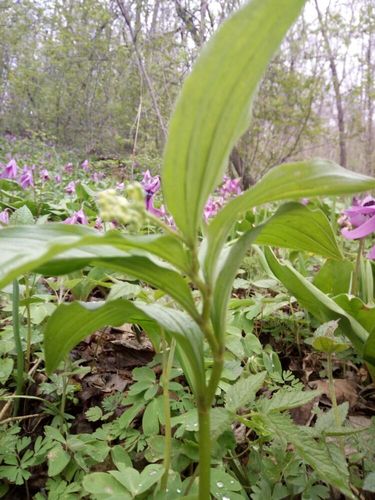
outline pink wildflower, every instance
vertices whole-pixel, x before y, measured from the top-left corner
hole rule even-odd
[[[44,180],[44,182],[49,180],[50,178],[48,170],[44,168],[40,172],[40,176],[42,180],[43,182]]]
[[[85,172],[89,171],[89,161],[87,159],[82,162],[81,167]]]
[[[354,199],[353,204],[350,208],[344,211],[344,213],[347,217],[348,221],[354,229],[343,228],[340,233],[346,238],[352,240],[361,239],[375,232],[375,200],[372,196],[367,196],[362,200]],[[375,245],[370,251],[367,256],[370,259],[375,259]]]
[[[33,178],[33,174],[34,166],[32,167],[25,166],[23,169],[20,179],[20,184],[23,189],[26,189],[27,187],[34,186]]]
[[[18,168],[16,161],[12,158],[8,163],[5,168],[1,175],[2,178],[13,179],[17,178]]]
[[[72,174],[73,172],[73,168],[74,170],[73,164],[69,162],[70,163],[67,163],[64,167],[64,172],[68,174]]]
[[[76,190],[76,182],[74,181],[72,181],[66,186],[65,191],[66,193],[70,194],[74,194]]]
[[[66,224],[78,224],[87,225],[88,221],[87,217],[83,211],[83,209],[80,209],[80,210],[73,213],[72,216],[68,217],[64,222]]]
[[[9,224],[9,209],[7,208],[0,212],[0,222],[2,225],[6,225]]]

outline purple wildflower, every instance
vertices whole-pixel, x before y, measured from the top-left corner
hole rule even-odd
[[[121,191],[125,190],[124,189],[124,182],[118,182],[116,185],[116,190]]]
[[[145,199],[146,209],[158,217],[161,217],[165,215],[165,211],[163,211],[154,207],[153,202],[154,197],[160,188],[160,180],[159,176],[152,176],[148,169],[144,174],[141,184],[145,192]]]
[[[346,238],[352,240],[361,239],[375,232],[375,200],[372,196],[367,196],[362,200],[354,199],[353,204],[350,208],[344,211],[348,221],[354,229],[343,228],[340,233]],[[368,259],[375,259],[375,245],[370,251],[368,255]]]
[[[72,174],[73,172],[73,164],[69,162],[70,163],[67,163],[64,167],[64,172],[68,174]]]
[[[12,158],[6,166],[4,170],[1,175],[2,178],[13,179],[17,178],[18,168],[16,161]]]
[[[95,226],[94,224],[95,229],[102,230],[104,228],[102,219],[99,217],[97,217],[95,221]]]
[[[56,174],[54,179],[56,183],[60,184],[62,180],[62,176],[60,174]]]
[[[0,222],[2,225],[6,225],[9,224],[9,209],[7,208],[0,212]]]
[[[211,218],[215,216],[222,207],[223,205],[223,199],[219,199],[209,198],[204,209],[204,218],[206,222]]]
[[[224,176],[223,181],[223,183],[219,190],[219,194],[225,199],[241,194],[241,189],[240,184],[241,180],[240,178],[232,179],[227,176]]]
[[[85,172],[89,171],[89,161],[87,159],[82,162],[81,167]]]
[[[75,212],[63,222],[66,224],[78,224],[87,225],[88,221],[87,217],[83,211],[83,209],[79,209],[81,210]]]
[[[27,187],[34,186],[33,175],[33,171],[34,167],[30,167],[26,166],[23,169],[20,179],[20,184],[23,189],[26,189]]]
[[[94,182],[96,183],[103,179],[104,178],[104,174],[101,172],[94,172],[91,177]]]
[[[144,174],[141,184],[143,187],[147,195],[151,196],[157,193],[160,188],[160,180],[159,176],[152,176],[149,170],[147,170]]]
[[[43,182],[45,182],[49,180],[50,180],[50,178],[48,170],[44,168],[40,172],[40,176]]]
[[[76,190],[76,182],[74,181],[72,181],[66,186],[65,191],[66,193],[70,194],[74,194]]]

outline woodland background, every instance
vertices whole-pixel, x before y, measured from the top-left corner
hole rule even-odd
[[[1,0],[0,5],[0,135],[39,138],[56,148],[74,151],[84,157],[124,159],[126,166],[157,169],[160,164],[170,114],[177,94],[201,47],[219,25],[242,2],[235,0],[21,0]],[[318,156],[329,158],[357,171],[375,174],[374,152],[375,10],[374,0],[309,0],[303,14],[290,32],[266,73],[253,109],[254,117],[251,127],[231,154],[232,175],[242,177],[245,188],[271,167],[287,160]]]

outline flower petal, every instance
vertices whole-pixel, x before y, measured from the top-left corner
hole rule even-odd
[[[351,240],[353,239],[357,239],[365,237],[374,232],[375,232],[375,215],[369,219],[364,223],[355,229],[353,230],[342,229],[341,234],[346,238]]]
[[[367,258],[371,260],[375,260],[375,246],[373,246],[367,255]]]

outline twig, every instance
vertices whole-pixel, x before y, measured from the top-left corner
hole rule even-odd
[[[10,417],[0,421],[0,425],[10,422],[24,420],[36,417],[42,417],[47,415],[42,413],[41,413],[38,413],[34,414],[26,415],[22,416],[18,416]]]
[[[157,100],[156,96],[151,79],[149,75],[143,62],[141,54],[138,48],[136,36],[132,27],[131,22],[130,16],[128,11],[122,0],[117,0],[117,4],[125,21],[125,23],[128,29],[136,57],[137,63],[140,71],[144,78],[149,91],[153,106],[159,122],[160,127],[162,131],[164,140],[165,142],[167,135],[167,131]]]

